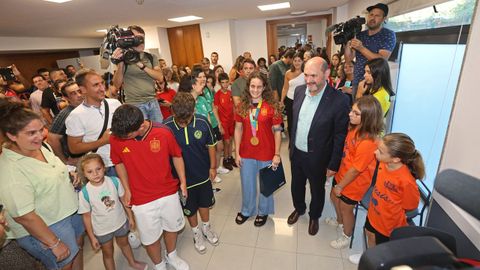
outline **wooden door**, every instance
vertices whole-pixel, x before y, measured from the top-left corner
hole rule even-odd
[[[200,63],[202,58],[204,57],[203,52],[202,42],[199,24],[183,26],[178,27],[168,28],[167,30],[169,41],[170,48],[172,59],[172,63],[178,65],[187,65],[191,67],[195,64]]]

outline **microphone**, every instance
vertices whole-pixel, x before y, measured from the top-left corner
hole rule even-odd
[[[325,31],[325,35],[327,35],[335,30],[340,24],[333,24],[335,25],[328,26]]]

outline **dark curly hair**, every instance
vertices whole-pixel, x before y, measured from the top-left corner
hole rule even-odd
[[[243,117],[248,115],[252,103],[252,99],[250,94],[249,87],[252,79],[261,79],[264,89],[262,93],[262,97],[263,101],[267,103],[275,109],[275,114],[281,115],[282,109],[278,101],[275,97],[274,93],[269,86],[267,78],[261,72],[255,71],[248,77],[246,86],[244,90],[243,94],[241,98],[241,101],[237,108],[237,113]]]

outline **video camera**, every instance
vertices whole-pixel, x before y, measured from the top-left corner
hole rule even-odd
[[[349,40],[353,39],[362,29],[362,25],[366,22],[365,18],[357,16],[356,18],[351,19],[344,23],[340,23],[333,26],[334,38],[334,42],[338,45],[342,45],[346,44]]]
[[[3,68],[0,68],[0,76],[6,81],[15,81],[16,79],[16,78],[11,67],[7,67]]]
[[[135,36],[131,30],[121,28],[117,25],[110,27],[107,33],[101,46],[102,56],[105,59],[110,59],[112,63],[117,64],[122,61],[128,64],[132,64],[137,63],[140,59],[140,53],[132,48],[144,43],[144,38],[140,36]],[[120,59],[110,58],[116,48],[121,48],[123,51],[123,57]]]

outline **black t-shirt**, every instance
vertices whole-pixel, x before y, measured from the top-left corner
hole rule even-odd
[[[43,91],[42,96],[41,107],[44,108],[48,108],[52,111],[54,115],[57,115],[60,111],[57,105],[57,98],[51,88],[48,88]]]

